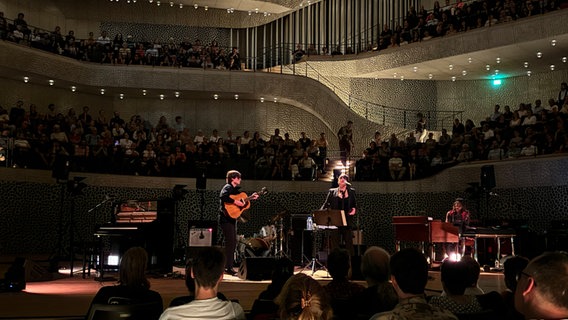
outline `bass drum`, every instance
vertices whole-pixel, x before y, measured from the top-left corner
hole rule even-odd
[[[269,243],[265,240],[261,238],[252,238],[251,240],[250,238],[246,244],[245,253],[246,258],[247,257],[267,257],[270,251],[270,247]]]

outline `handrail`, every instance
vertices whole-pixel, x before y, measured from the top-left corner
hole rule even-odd
[[[435,110],[413,109],[407,109],[382,105],[361,99],[338,87],[315,69],[308,61],[300,61],[302,62],[281,66],[281,72],[314,79],[326,86],[342,100],[345,102],[349,109],[368,120],[382,125],[400,127],[407,129],[414,128],[416,123],[415,119],[417,114],[422,113],[427,120],[427,129],[440,131],[443,128],[451,127],[455,118],[459,118],[462,123],[464,110],[443,111]]]

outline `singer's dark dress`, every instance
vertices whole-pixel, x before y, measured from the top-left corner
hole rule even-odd
[[[352,229],[354,225],[353,220],[353,216],[349,215],[349,213],[352,209],[357,207],[356,200],[356,194],[354,189],[347,187],[347,198],[341,198],[340,195],[341,191],[337,188],[330,188],[327,200],[326,208],[337,210],[343,210],[345,214],[347,226],[345,227],[339,227],[339,234],[336,235],[331,234],[331,247],[328,249],[332,250],[337,247],[339,247],[339,235],[344,239],[345,247],[353,257],[354,254]]]

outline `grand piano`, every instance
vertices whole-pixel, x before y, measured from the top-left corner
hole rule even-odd
[[[174,220],[174,201],[169,200],[135,200],[117,201],[113,203],[113,211],[109,222],[98,226],[94,234],[99,240],[99,273],[109,270],[118,268],[117,262],[125,251],[131,247],[138,246],[145,248],[148,253],[148,271],[159,273],[168,273],[172,271],[173,264]]]

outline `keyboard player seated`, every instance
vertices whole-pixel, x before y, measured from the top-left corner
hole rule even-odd
[[[462,235],[466,229],[469,225],[470,221],[470,212],[466,209],[463,198],[457,198],[454,202],[451,210],[446,213],[446,222],[451,223],[458,228],[460,237],[459,252],[461,255],[465,255],[467,247],[471,248],[473,245],[473,239],[462,238]]]

